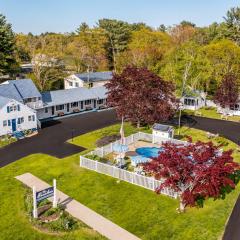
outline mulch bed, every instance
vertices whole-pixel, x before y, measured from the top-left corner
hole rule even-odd
[[[112,135],[110,136],[106,136],[102,138],[101,138],[98,140],[96,142],[97,147],[101,147],[115,141],[120,139],[120,135]]]

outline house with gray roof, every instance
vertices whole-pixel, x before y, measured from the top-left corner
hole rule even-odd
[[[9,134],[17,131],[37,128],[37,123],[40,128],[40,120],[46,121],[53,118],[65,115],[77,113],[85,111],[103,109],[101,108],[106,108],[107,89],[103,86],[88,88],[83,87],[52,91],[40,93],[31,79],[22,79],[20,80],[11,80],[0,84],[0,114],[1,112],[0,124],[3,128],[4,134],[8,133]]]
[[[37,128],[37,124],[36,111],[21,102],[14,99],[3,96],[0,95],[0,136],[11,134],[13,134],[17,132],[22,132],[26,130],[36,130]]]
[[[6,81],[1,84],[0,85],[0,96],[3,96],[11,99],[15,99],[15,100],[27,105],[28,106],[34,109],[36,109],[40,107],[42,107],[43,103],[42,102],[42,97],[40,93],[35,85],[31,79],[21,79],[17,80],[12,80]]]
[[[193,90],[189,90],[183,94],[183,96],[180,100],[180,101],[182,105],[181,107],[184,109],[193,110],[198,110],[198,109],[203,107],[206,106],[206,95],[203,91]]]
[[[89,110],[95,110],[107,107],[106,106],[107,90],[105,87],[82,88],[76,88],[61,90],[52,91],[44,92],[42,94],[43,107],[41,109],[37,109],[37,115],[40,120],[52,118],[59,116],[81,112]]]
[[[65,89],[69,89],[81,87],[85,87],[87,88],[103,86],[112,79],[112,72],[108,71],[104,72],[90,72],[77,74],[73,74],[64,79],[64,87]]]

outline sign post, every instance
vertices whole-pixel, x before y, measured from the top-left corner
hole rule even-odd
[[[57,206],[57,194],[56,183],[56,179],[53,179],[53,187],[49,187],[47,188],[37,192],[35,186],[33,186],[33,216],[34,218],[38,218],[37,205],[37,204],[43,200],[48,198],[53,197],[53,208],[56,208]]]
[[[34,218],[38,218],[37,205],[36,191],[36,187],[34,185],[33,187],[33,216]]]
[[[53,198],[53,208],[57,208],[57,201],[56,186],[56,179],[53,179],[53,188],[54,192],[53,195],[54,193]]]

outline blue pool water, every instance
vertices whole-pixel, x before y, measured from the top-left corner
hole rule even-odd
[[[162,148],[152,147],[140,147],[142,148],[137,148],[136,151],[136,153],[144,157],[149,158],[158,157],[160,151],[161,152],[165,150],[161,147]]]

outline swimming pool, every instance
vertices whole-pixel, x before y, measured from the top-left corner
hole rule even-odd
[[[142,148],[138,148],[135,150],[137,154],[138,154],[144,157],[149,158],[158,157],[159,153],[160,152],[164,151],[163,147],[158,148],[156,147],[140,147]]]

